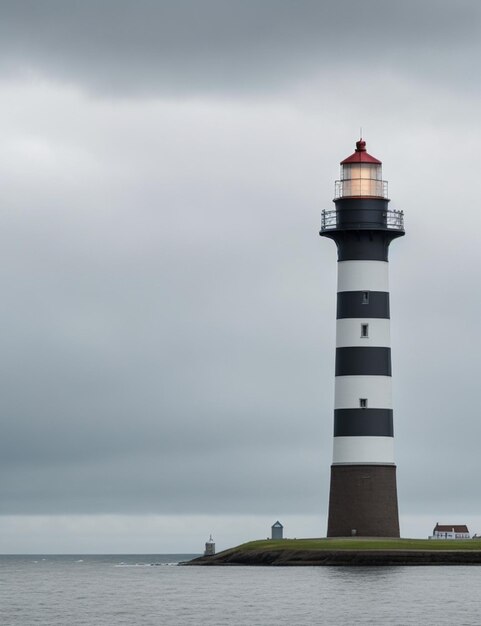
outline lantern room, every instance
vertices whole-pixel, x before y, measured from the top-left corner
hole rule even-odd
[[[387,182],[382,180],[382,162],[369,154],[366,150],[366,142],[361,139],[356,142],[355,152],[341,162],[341,178],[335,184],[335,199],[347,197],[361,197],[382,198],[387,199]]]

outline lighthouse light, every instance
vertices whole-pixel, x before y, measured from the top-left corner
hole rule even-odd
[[[380,164],[364,163],[350,163],[341,165],[341,179],[336,182],[336,197],[386,197],[387,193],[387,183],[382,180],[382,167]]]

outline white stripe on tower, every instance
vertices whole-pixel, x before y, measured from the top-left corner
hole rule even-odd
[[[335,380],[335,409],[345,409],[359,406],[359,398],[368,398],[370,408],[385,408],[392,409],[392,379],[388,376],[368,376],[359,375],[355,376],[338,376]]]
[[[392,437],[374,437],[365,436],[361,437],[334,437],[334,464],[341,464],[354,465],[358,464],[367,465],[378,465],[376,464],[388,465],[392,464],[394,455]]]
[[[385,292],[389,292],[388,269],[388,262],[384,261],[362,260],[354,261],[339,261],[337,265],[338,267],[338,292],[363,290]]]
[[[365,318],[350,318],[338,319],[336,325],[336,347],[360,346],[365,347],[373,346],[390,347],[390,319],[385,319],[369,318]]]

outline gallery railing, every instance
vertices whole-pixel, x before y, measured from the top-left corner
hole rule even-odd
[[[402,210],[385,210],[379,215],[374,216],[381,219],[369,220],[366,221],[364,214],[362,220],[356,221],[351,214],[348,221],[345,220],[341,210],[334,209],[330,210],[324,209],[321,214],[321,231],[330,230],[339,228],[358,229],[381,228],[396,230],[404,230],[404,214]]]

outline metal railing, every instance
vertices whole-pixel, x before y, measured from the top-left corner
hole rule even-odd
[[[395,230],[404,230],[404,214],[402,210],[390,209],[392,210],[387,210],[382,213],[382,223],[364,223],[357,224],[357,228],[383,228]],[[321,214],[321,231],[336,229],[338,226],[338,215],[339,211],[335,209],[330,210],[324,209]]]
[[[321,213],[321,230],[326,230],[335,229],[337,226],[337,209],[330,210],[324,209]]]
[[[386,224],[388,229],[404,230],[404,212],[401,210],[391,209],[386,212]]]

